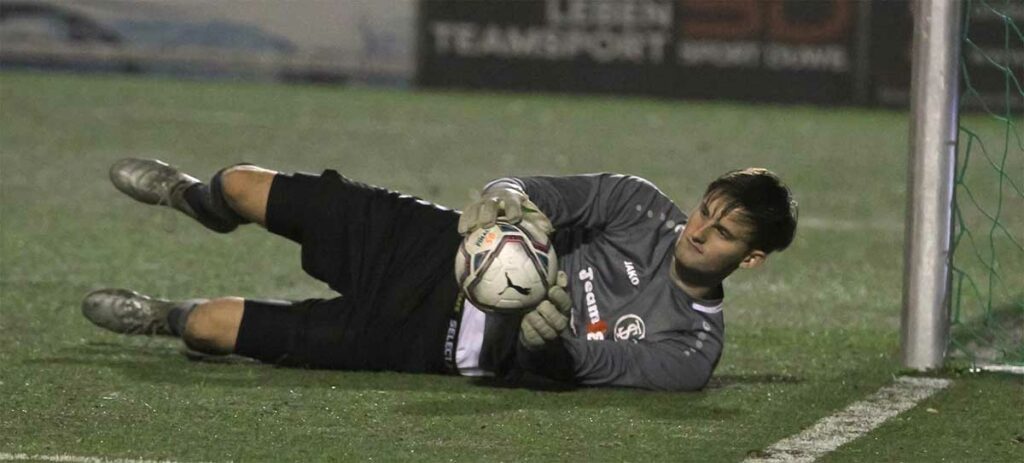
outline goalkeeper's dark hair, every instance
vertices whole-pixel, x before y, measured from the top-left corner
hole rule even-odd
[[[782,250],[788,247],[794,238],[798,214],[797,202],[793,198],[789,189],[777,175],[766,169],[760,168],[748,168],[727,172],[709,184],[705,193],[705,198],[708,202],[721,198],[726,198],[725,208],[721,212],[723,217],[731,211],[738,209],[742,217],[753,225],[754,234],[750,242],[751,247],[768,253]]]

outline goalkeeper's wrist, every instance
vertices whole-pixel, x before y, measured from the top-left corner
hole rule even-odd
[[[481,192],[481,196],[485,196],[490,193],[494,193],[498,191],[506,191],[526,197],[528,197],[521,185],[513,180],[508,178],[502,178],[490,182],[484,186]]]
[[[568,348],[568,344],[563,336],[553,339],[534,349],[531,349],[520,341],[517,341],[517,349],[516,362],[520,368],[553,379],[563,381],[572,381],[574,377],[574,362]]]
[[[545,340],[541,343],[532,345],[526,341],[525,337],[520,330],[518,338],[518,344],[523,348],[531,352],[540,352],[548,349],[552,349],[560,346],[563,342],[563,333],[559,333],[559,335],[553,339]]]

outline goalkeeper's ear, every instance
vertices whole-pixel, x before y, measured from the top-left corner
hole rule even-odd
[[[755,268],[763,264],[767,258],[767,253],[758,249],[754,249],[747,254],[739,264],[740,268],[748,269]]]

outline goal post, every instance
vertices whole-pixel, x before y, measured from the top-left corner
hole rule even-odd
[[[905,226],[904,276],[901,325],[901,362],[904,367],[919,370],[942,367],[948,342],[951,281],[950,265],[953,219],[953,201],[958,125],[959,58],[962,5],[960,1],[940,0],[915,0],[912,51],[910,149],[908,168],[907,212]]]

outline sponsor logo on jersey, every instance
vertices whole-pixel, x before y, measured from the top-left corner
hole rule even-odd
[[[619,318],[616,322],[614,329],[614,333],[616,341],[631,341],[635,342],[645,337],[646,329],[644,321],[638,316],[634,314],[627,314]]]
[[[635,266],[631,261],[624,261],[624,263],[629,281],[634,286],[638,286],[640,282]]]
[[[594,272],[592,266],[579,272],[578,279],[584,283],[585,299],[589,323],[587,326],[587,340],[601,340],[605,339],[605,332],[607,329],[607,323],[600,318],[600,314],[594,291]]]
[[[588,324],[586,328],[587,330],[587,336],[588,340],[604,340],[604,333],[607,329],[607,324],[604,320],[600,320],[597,322]]]

